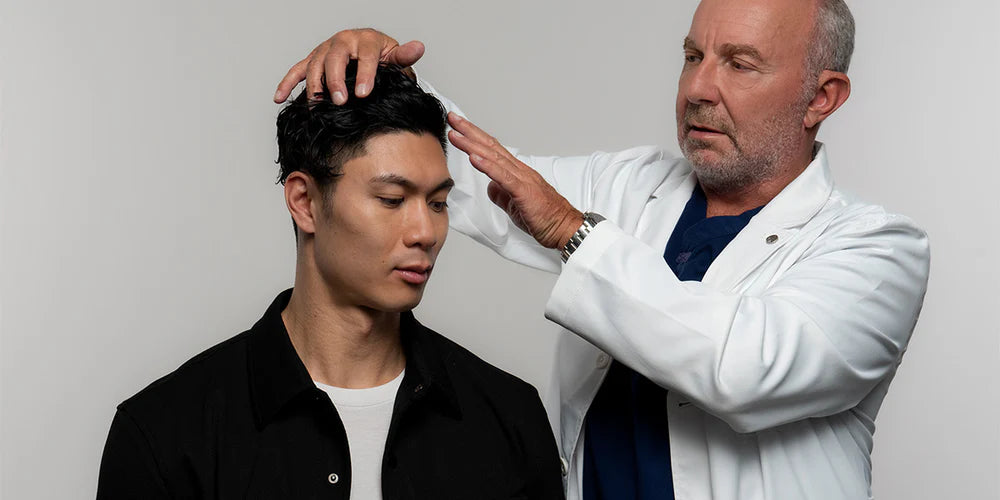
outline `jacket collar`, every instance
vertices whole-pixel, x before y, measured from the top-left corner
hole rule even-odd
[[[277,296],[270,306],[249,332],[247,361],[250,396],[257,426],[260,430],[277,417],[284,408],[294,401],[304,397],[320,395],[319,391],[292,345],[281,316],[291,297],[292,289],[288,289]],[[401,338],[406,359],[406,374],[397,397],[397,406],[408,407],[412,400],[425,399],[447,413],[460,416],[461,412],[455,392],[447,371],[445,361],[432,343],[435,333],[418,323],[411,312],[404,312],[400,322]]]
[[[757,223],[763,223],[773,227],[786,228],[794,228],[803,225],[819,212],[829,199],[834,187],[832,176],[829,166],[825,146],[820,142],[815,142],[813,160],[800,175],[789,184],[773,199],[767,204],[755,218]]]
[[[817,141],[814,151],[814,159],[803,172],[770,201],[726,247],[709,268],[701,281],[725,289],[733,289],[772,255],[784,246],[798,230],[819,213],[828,201],[834,187],[824,146]]]

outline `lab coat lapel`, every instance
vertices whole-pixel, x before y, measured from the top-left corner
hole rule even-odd
[[[795,233],[825,205],[833,189],[833,183],[827,160],[825,148],[818,142],[818,149],[814,159],[804,171],[761,210],[729,244],[710,266],[702,281],[720,290],[732,290],[762,264],[791,240]]]
[[[651,202],[657,207],[648,211],[649,216],[642,219],[635,234],[644,242],[653,248],[663,250],[675,228],[697,182],[696,175],[689,171],[686,175],[681,176],[672,182],[666,182],[651,194]]]

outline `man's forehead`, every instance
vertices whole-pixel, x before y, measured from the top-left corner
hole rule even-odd
[[[794,40],[805,41],[811,31],[814,2],[810,0],[703,0],[696,11],[688,37],[697,45],[710,44],[713,48],[724,44],[753,46],[764,52],[768,52],[786,47]],[[700,47],[704,50],[709,47]]]
[[[346,162],[343,169],[345,177],[359,183],[374,184],[387,184],[416,189],[433,188],[450,178],[445,157],[439,141],[431,134],[417,134],[409,132],[396,132],[374,136],[366,142],[363,153]]]

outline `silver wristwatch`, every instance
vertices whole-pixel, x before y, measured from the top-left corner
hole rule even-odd
[[[599,223],[607,219],[599,214],[591,212],[584,212],[584,221],[580,227],[569,240],[562,250],[561,255],[562,260],[565,264],[573,252],[577,250],[584,240],[594,228]]]

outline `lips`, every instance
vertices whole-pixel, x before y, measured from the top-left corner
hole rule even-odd
[[[695,122],[687,122],[687,128],[689,132],[693,131],[706,133],[726,134],[722,130],[708,125]]]
[[[398,274],[402,280],[410,284],[419,285],[425,283],[428,279],[433,267],[428,264],[412,264],[408,265],[405,265],[394,268],[394,273]]]

